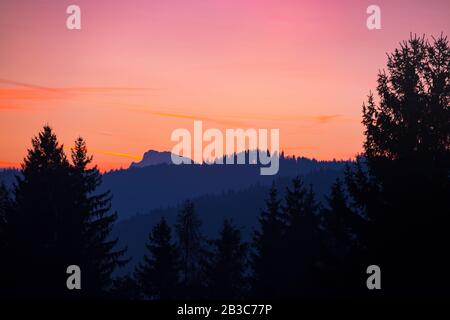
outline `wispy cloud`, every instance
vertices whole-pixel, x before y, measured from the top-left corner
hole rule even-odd
[[[0,78],[0,84],[8,85],[5,87],[0,87],[0,110],[26,109],[26,102],[36,102],[49,101],[61,99],[68,100],[75,100],[79,99],[84,102],[88,101],[84,95],[112,94],[119,95],[124,94],[133,96],[144,93],[149,94],[162,88],[128,87],[48,87],[27,83],[9,80]],[[175,112],[170,112],[152,109],[144,105],[136,105],[114,101],[108,101],[103,99],[101,103],[110,106],[115,106],[123,108],[131,112],[137,112],[155,116],[183,119],[187,119],[209,121],[223,125],[235,127],[245,127],[247,123],[257,121],[312,121],[320,124],[324,124],[343,119],[343,115],[337,114],[303,115],[294,114],[286,115],[236,114],[232,115],[228,114],[207,115],[197,114],[186,114]]]
[[[107,131],[98,131],[98,134],[106,136],[112,136],[114,135],[113,132]]]
[[[20,167],[20,164],[19,163],[4,161],[0,161],[0,167],[5,168],[16,168]]]
[[[0,100],[3,101],[9,100],[10,101],[28,100],[30,101],[51,100],[57,98],[61,98],[65,97],[64,92],[60,91],[50,91],[39,89],[24,87],[20,87],[18,88],[0,88]]]
[[[46,91],[57,92],[91,92],[95,93],[100,92],[119,92],[148,91],[155,91],[162,90],[162,88],[138,87],[87,87],[83,86],[77,87],[76,86],[70,87],[51,87],[22,82],[11,80],[4,79],[0,78],[0,84],[12,86],[29,88],[34,89]]]
[[[56,89],[27,83],[11,80],[4,79],[0,78],[0,84],[4,84],[11,86],[17,86],[22,87],[35,89],[47,91],[55,91]]]
[[[2,103],[0,103],[0,111],[14,111],[22,109],[25,109],[19,105],[11,103],[6,103],[8,104]]]
[[[91,151],[95,153],[95,152],[113,156],[129,158],[129,159],[138,160],[138,161],[142,160],[142,156],[125,153],[108,151],[96,149],[90,149]]]
[[[0,78],[0,92],[0,110],[25,109],[24,102],[39,102],[56,100],[60,99],[67,100],[75,100],[79,99],[85,101],[84,95],[108,94],[123,95],[140,95],[144,94],[149,95],[155,93],[153,92],[163,89],[157,88],[133,87],[86,87],[82,86],[78,87],[49,87],[22,82],[4,79]]]
[[[321,124],[325,124],[334,121],[343,119],[343,115],[337,114],[309,115],[267,115],[245,114],[237,114],[235,115],[225,114],[214,116],[195,115],[193,114],[190,115],[178,113],[170,113],[157,111],[146,108],[132,107],[127,109],[132,112],[139,112],[151,115],[165,117],[170,117],[182,119],[186,119],[210,121],[226,125],[231,125],[235,127],[242,127],[246,122],[261,121],[313,121]]]
[[[314,147],[310,146],[289,146],[281,148],[283,150],[289,151],[293,151],[310,150],[315,149]]]
[[[314,118],[317,122],[322,123],[327,123],[338,119],[342,117],[342,115],[336,114],[334,115],[323,115],[315,116]]]
[[[95,154],[96,153],[100,153],[106,155],[114,156],[119,157],[123,157],[135,160],[142,160],[142,156],[138,155],[130,154],[121,152],[109,151],[101,149],[91,148],[90,147],[87,151]],[[68,150],[68,151],[73,149],[75,147],[73,146],[66,146],[65,144],[64,149]]]
[[[189,115],[178,113],[163,112],[149,109],[147,108],[142,108],[132,107],[127,109],[132,112],[137,112],[151,115],[155,116],[175,118],[182,119],[187,119],[196,120],[209,121],[217,123],[222,125],[226,125],[236,127],[242,126],[243,125],[242,121],[230,119],[219,117],[213,117],[201,115],[195,115],[193,114]]]

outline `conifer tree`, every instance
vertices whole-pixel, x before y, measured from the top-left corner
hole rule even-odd
[[[182,208],[178,215],[176,226],[175,226],[177,234],[177,245],[180,256],[180,285],[183,298],[198,298],[201,294],[202,288],[200,267],[200,263],[204,252],[203,241],[204,240],[200,230],[201,222],[197,216],[193,202],[188,200],[184,203]]]
[[[245,275],[246,267],[246,261],[247,245],[242,243],[240,230],[235,228],[229,220],[224,220],[223,226],[218,239],[210,241],[212,249],[207,255],[205,270],[206,275],[207,297],[214,299],[242,299],[245,295],[247,280]]]
[[[9,252],[14,265],[12,269],[14,279],[12,296],[24,297],[55,298],[61,299],[68,298],[97,297],[103,296],[111,283],[111,275],[114,269],[126,261],[120,259],[124,250],[113,251],[116,241],[109,238],[110,232],[116,216],[108,214],[110,207],[110,194],[100,194],[95,191],[101,182],[101,177],[96,168],[90,169],[86,168],[93,158],[87,156],[85,143],[81,138],[77,140],[72,155],[73,165],[70,164],[53,131],[49,126],[45,126],[38,136],[32,139],[32,147],[24,161],[14,192],[16,202],[13,215],[9,219],[8,223],[11,234]],[[71,265],[78,265],[81,270],[81,290],[68,290],[66,283],[68,275],[65,270]]]
[[[66,233],[74,222],[78,225],[79,218],[73,205],[74,201],[74,194],[70,191],[73,184],[71,177],[69,164],[63,150],[50,126],[45,126],[38,136],[32,138],[32,146],[22,164],[21,176],[17,178],[17,184],[15,188],[16,211],[9,221],[11,228],[11,261],[14,261],[14,290],[11,295],[46,298],[51,297],[65,297],[68,293],[66,286],[66,268],[80,257],[76,254],[81,251],[72,249],[81,247],[81,230],[71,238]]]
[[[330,194],[326,199],[327,205],[322,211],[322,217],[323,231],[321,235],[324,246],[324,267],[322,271],[323,282],[327,284],[327,293],[336,296],[353,295],[359,291],[358,283],[360,283],[361,273],[357,271],[361,269],[361,265],[356,264],[356,259],[360,253],[360,235],[355,231],[361,231],[361,226],[364,222],[362,217],[349,207],[348,200],[341,179],[337,179],[332,186]]]
[[[144,256],[142,263],[138,265],[135,272],[137,281],[142,289],[143,294],[148,298],[153,299],[159,299],[164,300],[177,298],[179,261],[178,252],[175,244],[172,243],[171,230],[163,216],[159,223],[155,225],[149,235],[149,242],[146,246],[149,253]]]
[[[286,228],[284,258],[285,270],[284,274],[286,278],[284,282],[288,285],[284,293],[289,297],[298,297],[315,293],[318,288],[317,281],[317,269],[319,264],[320,242],[320,221],[318,215],[318,206],[316,202],[312,187],[306,188],[300,178],[297,177],[292,180],[292,187],[287,189],[285,199],[285,205],[283,208],[284,216],[286,223]]]
[[[110,297],[115,300],[142,300],[144,297],[141,288],[137,282],[137,280],[130,274],[123,276],[119,276],[114,278],[112,287],[110,291]]]
[[[261,211],[259,219],[260,228],[255,231],[252,245],[254,250],[251,254],[251,264],[253,273],[252,278],[252,295],[257,298],[262,298],[269,297],[278,298],[284,295],[282,282],[284,266],[281,262],[283,255],[285,226],[283,222],[277,190],[273,182],[267,201],[265,209]]]
[[[88,156],[87,151],[86,143],[83,138],[79,137],[76,141],[71,153],[72,165],[72,173],[75,179],[74,193],[78,195],[76,205],[78,206],[79,214],[83,218],[81,227],[82,229],[83,252],[86,255],[82,257],[85,267],[84,273],[85,285],[85,292],[90,295],[95,296],[103,296],[112,284],[112,274],[115,269],[126,264],[128,260],[123,258],[127,248],[120,249],[116,249],[118,239],[112,239],[110,236],[114,223],[117,219],[117,212],[111,213],[111,195],[109,191],[100,193],[96,191],[101,184],[102,178],[96,166],[89,168],[93,158],[92,156]]]
[[[344,259],[348,254],[357,241],[355,232],[358,222],[363,218],[359,218],[349,207],[347,197],[343,188],[343,185],[340,179],[336,179],[335,183],[332,186],[330,194],[326,199],[327,203],[327,207],[323,211],[324,227],[330,238],[329,246],[333,254],[340,259]]]
[[[387,57],[387,69],[378,74],[377,100],[371,93],[363,107],[363,124],[365,128],[364,152],[354,169],[347,172],[347,185],[354,203],[366,219],[361,232],[367,256],[366,265],[377,263],[384,270],[388,270],[383,279],[391,285],[384,288],[387,294],[407,294],[418,295],[444,293],[450,285],[450,258],[447,248],[450,219],[445,209],[450,195],[450,107],[450,49],[447,37],[442,35],[429,41],[423,37],[413,36]]]
[[[10,257],[9,252],[11,244],[10,243],[10,233],[8,220],[12,213],[13,203],[10,197],[9,191],[3,183],[0,183],[0,262],[0,297],[8,297],[8,292],[10,288],[10,270],[8,270],[8,262],[7,262]]]
[[[8,217],[12,208],[12,201],[10,197],[9,193],[6,187],[3,183],[0,183],[0,253],[3,253],[6,247],[7,241],[7,231]]]

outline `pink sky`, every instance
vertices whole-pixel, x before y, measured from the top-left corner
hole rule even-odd
[[[170,133],[177,128],[192,128],[194,119],[204,120],[205,127],[228,128],[279,128],[281,148],[288,153],[321,159],[348,158],[360,152],[363,139],[361,122],[361,105],[369,91],[375,89],[377,72],[386,65],[386,52],[390,52],[412,33],[429,35],[450,34],[450,1],[384,1],[214,0],[73,0],[69,1],[9,0],[0,3],[0,166],[19,165],[33,137],[45,123],[52,125],[60,139],[68,147],[79,134],[85,137],[97,163],[103,169],[126,167],[149,149],[170,150],[175,143],[170,141]],[[66,30],[66,7],[71,4],[80,5],[82,14],[82,30]],[[372,3],[381,7],[382,30],[367,30],[366,25],[366,9]]]

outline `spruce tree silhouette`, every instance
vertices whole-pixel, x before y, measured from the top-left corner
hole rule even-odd
[[[32,139],[32,148],[28,150],[28,154],[23,163],[21,173],[14,190],[15,200],[14,212],[8,221],[11,236],[10,241],[11,275],[12,281],[10,297],[24,297],[44,299],[49,298],[55,299],[96,297],[103,296],[110,283],[110,276],[115,267],[123,263],[119,258],[124,254],[123,250],[113,251],[116,240],[109,240],[109,234],[116,215],[107,215],[110,205],[110,198],[104,194],[95,194],[95,190],[102,180],[96,168],[90,169],[85,168],[93,159],[87,156],[85,143],[82,139],[78,139],[72,152],[73,166],[69,162],[51,127],[45,126],[38,136]],[[69,265],[78,265],[82,270],[81,282],[82,290],[68,290],[66,283],[67,277],[66,270]]]
[[[127,274],[128,275],[115,277],[113,280],[113,284],[110,292],[112,299],[117,300],[142,300],[145,298],[142,293],[142,289],[133,275]]]
[[[38,136],[32,139],[32,148],[28,150],[28,154],[22,165],[22,177],[18,177],[15,189],[16,213],[10,218],[10,224],[12,229],[11,250],[14,274],[14,292],[10,295],[45,298],[56,297],[65,297],[68,293],[66,286],[66,268],[73,263],[71,258],[74,254],[70,249],[76,246],[80,247],[81,234],[76,235],[77,239],[70,243],[65,243],[68,239],[65,234],[75,215],[73,205],[74,201],[73,194],[67,190],[72,184],[69,163],[60,144],[52,130],[49,126],[45,126]]]
[[[370,93],[367,103],[363,105],[363,122],[365,129],[364,153],[355,167],[347,172],[347,185],[357,208],[362,210],[367,222],[360,230],[367,250],[366,264],[379,264],[383,273],[383,290],[386,294],[399,295],[423,295],[444,294],[450,287],[450,255],[448,251],[450,218],[448,214],[450,154],[450,109],[450,51],[447,37],[442,35],[429,41],[422,37],[413,36],[392,53],[388,55],[387,70],[379,73],[377,90],[379,102]]]
[[[204,240],[200,230],[201,222],[196,214],[193,202],[188,200],[184,203],[182,208],[177,217],[177,222],[175,226],[177,235],[177,245],[180,255],[180,269],[181,273],[180,286],[180,293],[181,297],[186,299],[199,298],[202,293],[203,289],[201,278],[200,265],[204,251],[203,241]]]
[[[135,272],[136,278],[146,298],[153,299],[158,299],[162,300],[173,299],[177,297],[179,266],[179,257],[176,245],[172,243],[171,230],[163,216],[159,223],[154,226],[149,236],[149,242],[146,246],[149,254],[144,256],[142,263],[138,265]]]
[[[9,192],[4,184],[0,182],[0,252],[4,253],[7,243],[7,226],[8,216],[10,214],[12,207],[12,203]]]
[[[111,205],[111,195],[109,191],[101,193],[96,192],[97,188],[101,185],[102,178],[96,166],[88,168],[93,159],[92,155],[88,157],[86,143],[83,138],[79,137],[75,142],[75,146],[71,151],[72,167],[72,172],[75,182],[73,193],[77,195],[77,201],[74,205],[78,206],[79,216],[82,220],[80,225],[72,224],[68,233],[70,235],[74,228],[81,228],[83,257],[81,257],[84,283],[83,292],[84,297],[105,297],[112,284],[112,274],[115,269],[124,265],[129,261],[123,258],[126,252],[126,248],[122,249],[115,249],[118,241],[118,238],[112,239],[110,235],[114,223],[117,219],[117,212],[110,213]]]
[[[247,289],[247,280],[245,275],[246,267],[246,261],[247,245],[242,243],[240,230],[235,228],[229,220],[225,220],[218,239],[210,241],[212,250],[206,254],[204,270],[205,270],[207,297],[211,299],[240,299],[244,298]]]
[[[8,292],[11,288],[10,277],[10,271],[7,267],[9,263],[7,262],[10,257],[9,251],[10,249],[10,234],[9,225],[8,221],[12,213],[13,203],[8,190],[4,184],[0,182],[0,260],[2,261],[0,264],[0,297],[8,298]]]
[[[315,295],[319,289],[317,280],[318,278],[320,253],[320,222],[318,214],[318,205],[316,202],[312,187],[306,188],[300,178],[297,177],[292,180],[292,186],[286,190],[285,205],[283,208],[283,215],[286,221],[285,248],[285,269],[284,274],[286,278],[285,283],[286,283],[285,296],[292,298]]]
[[[323,282],[327,284],[326,291],[329,295],[336,297],[353,296],[360,293],[362,288],[360,284],[364,276],[362,271],[362,266],[357,264],[357,258],[360,254],[361,248],[359,236],[356,231],[361,229],[361,225],[364,223],[363,219],[360,215],[350,208],[345,190],[343,184],[340,179],[337,178],[331,189],[330,195],[326,197],[327,205],[323,208],[321,213],[323,230],[322,235],[322,239],[324,246],[324,259]]]
[[[255,231],[252,245],[254,250],[250,253],[252,272],[252,296],[256,298],[281,298],[284,294],[283,281],[283,277],[285,266],[281,263],[283,255],[285,226],[283,222],[277,190],[274,183],[273,183],[269,192],[269,196],[266,202],[266,208],[262,210],[259,218],[260,228]]]
[[[347,203],[347,198],[343,189],[342,183],[338,178],[334,184],[333,184],[330,195],[326,198],[328,205],[328,207],[324,209],[324,225],[331,237],[331,241],[330,246],[333,252],[339,260],[347,256],[353,243],[351,226],[349,224],[349,220],[353,218],[354,215]]]

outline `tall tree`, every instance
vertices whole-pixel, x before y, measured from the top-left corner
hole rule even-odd
[[[127,248],[120,249],[116,249],[118,238],[112,239],[111,234],[114,222],[117,220],[117,212],[111,213],[111,195],[109,191],[100,193],[96,191],[102,182],[102,177],[96,166],[89,168],[93,158],[92,156],[88,156],[86,143],[83,138],[79,137],[75,142],[75,146],[71,149],[72,169],[72,173],[75,181],[74,188],[74,192],[77,196],[77,200],[75,204],[78,208],[79,214],[82,218],[81,227],[82,231],[83,251],[85,255],[82,259],[84,267],[84,291],[89,295],[94,296],[103,296],[112,284],[112,274],[115,269],[126,264],[128,260],[123,258]]]
[[[110,276],[115,267],[125,262],[119,258],[124,254],[123,250],[113,251],[117,241],[108,239],[116,216],[107,214],[110,208],[110,194],[100,194],[95,191],[101,182],[101,177],[96,168],[86,169],[92,158],[87,156],[86,145],[81,138],[76,141],[72,154],[73,166],[69,162],[51,127],[45,126],[38,136],[32,139],[32,147],[24,161],[15,189],[15,209],[8,222],[11,231],[10,248],[11,261],[14,261],[13,276],[15,282],[12,286],[15,290],[11,295],[46,298],[70,298],[97,297],[104,294],[110,283]],[[68,290],[66,283],[68,276],[66,272],[69,265],[78,265],[81,270],[81,290]]]
[[[343,185],[340,179],[336,179],[335,183],[332,186],[330,194],[326,199],[327,203],[327,207],[323,209],[323,222],[325,229],[329,235],[330,244],[329,245],[332,252],[339,260],[343,260],[348,255],[352,248],[352,247],[357,245],[357,235],[355,232],[361,222],[362,218],[355,214],[348,204],[347,196],[346,196]]]
[[[4,184],[0,182],[0,262],[0,283],[2,284],[0,287],[0,297],[8,297],[8,292],[10,288],[10,271],[7,267],[9,262],[10,256],[9,252],[10,248],[10,233],[8,220],[11,215],[13,207],[13,203],[8,190]]]
[[[278,198],[278,193],[274,183],[273,183],[267,200],[265,209],[261,211],[259,219],[260,228],[255,231],[252,245],[254,250],[251,254],[251,264],[253,273],[252,286],[252,295],[258,298],[268,297],[279,298],[284,295],[283,281],[282,280],[285,266],[281,263],[283,255],[285,225],[284,225],[280,207],[280,201]]]
[[[247,245],[241,241],[241,231],[234,227],[232,223],[228,220],[224,220],[223,226],[219,238],[210,242],[212,249],[207,256],[206,267],[205,265],[207,293],[208,298],[217,299],[242,299],[245,295],[247,280],[245,275],[246,269],[246,261]]]
[[[184,298],[198,298],[202,291],[200,277],[200,264],[203,252],[203,238],[200,230],[201,222],[197,216],[193,202],[188,200],[184,203],[182,208],[178,215],[176,224],[177,240],[178,249],[180,253],[180,266],[181,276],[180,283],[182,294]]]
[[[136,269],[136,278],[145,296],[151,299],[159,299],[163,300],[177,298],[179,261],[178,252],[175,244],[172,243],[171,230],[163,216],[158,224],[156,224],[149,235],[149,242],[146,246],[149,254],[145,255],[143,262]]]
[[[307,189],[300,178],[297,177],[292,180],[292,187],[287,189],[285,199],[285,205],[283,208],[284,216],[287,224],[285,238],[286,244],[285,248],[286,266],[285,274],[287,287],[286,294],[290,297],[298,297],[315,293],[317,286],[317,271],[319,263],[320,241],[320,236],[319,231],[320,221],[318,215],[318,205],[315,200],[315,196],[311,186]]]
[[[388,55],[387,70],[378,74],[378,101],[370,93],[367,103],[363,105],[363,122],[365,129],[364,157],[360,158],[356,168],[347,174],[348,188],[357,207],[362,210],[367,221],[364,231],[365,244],[368,249],[367,263],[378,264],[385,273],[385,292],[396,294],[419,294],[444,292],[450,285],[450,256],[447,249],[450,218],[445,209],[450,195],[449,175],[450,165],[450,50],[447,38],[442,35],[429,41],[422,37],[412,37],[392,53]]]
[[[66,236],[66,232],[74,222],[78,227],[80,219],[76,214],[73,206],[74,200],[74,194],[70,190],[73,185],[70,172],[70,166],[62,148],[52,130],[49,126],[45,126],[38,136],[32,138],[32,148],[28,150],[28,154],[22,165],[21,176],[17,178],[17,185],[15,189],[16,211],[9,221],[12,231],[11,245],[14,247],[11,251],[14,268],[15,292],[10,292],[19,296],[64,297],[69,293],[66,287],[66,268],[80,257],[76,254],[79,250],[72,251],[73,248],[81,248],[81,229],[71,240]]]
[[[7,244],[7,225],[8,215],[10,215],[10,211],[12,208],[12,200],[10,199],[10,195],[6,187],[3,183],[0,183],[0,252],[4,252]]]
[[[144,299],[141,288],[134,276],[128,273],[127,275],[114,278],[112,287],[110,291],[110,298],[117,300],[140,300]]]
[[[324,268],[322,276],[327,284],[327,293],[336,296],[353,295],[360,291],[361,269],[361,265],[358,265],[356,257],[360,254],[360,234],[356,233],[361,230],[361,226],[364,222],[363,218],[356,212],[350,208],[343,184],[340,179],[337,178],[331,189],[330,195],[326,197],[327,205],[322,210],[322,227],[323,225],[322,240],[325,243]]]

